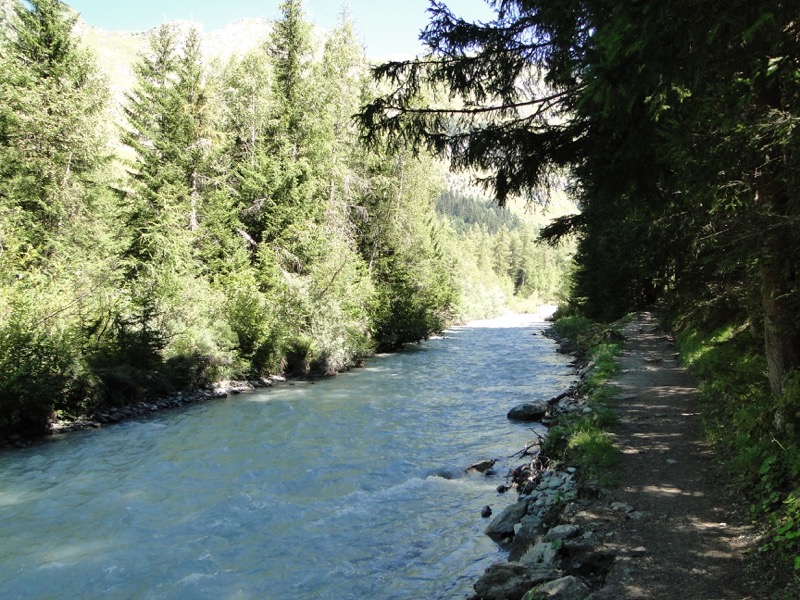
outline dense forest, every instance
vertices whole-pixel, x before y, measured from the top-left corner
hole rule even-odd
[[[73,32],[77,16],[59,0],[2,0],[0,15],[0,437],[47,431],[50,421],[229,378],[258,378],[275,373],[333,375],[364,355],[421,340],[454,322],[562,297],[561,314],[611,321],[642,307],[657,306],[664,325],[674,331],[685,361],[702,378],[707,431],[754,514],[768,524],[761,552],[800,569],[800,62],[800,24],[795,2],[622,0],[616,1],[493,0],[494,18],[486,23],[466,22],[435,0],[423,38],[430,55],[371,67],[346,14],[324,38],[313,34],[300,0],[285,0],[270,35],[253,51],[224,62],[206,60],[198,33],[164,26],[153,32],[119,112],[90,48]],[[524,214],[498,209],[566,192],[580,208],[540,229]],[[448,170],[474,180],[478,187],[454,185]],[[473,190],[486,190],[497,207]]]
[[[118,108],[92,52],[75,33],[76,13],[57,0],[3,3],[0,37],[0,436],[45,432],[53,418],[68,418],[229,378],[259,379],[270,374],[327,375],[345,369],[358,357],[421,340],[451,323],[498,314],[509,306],[555,299],[570,248],[553,251],[536,244],[538,230],[523,218],[488,208],[486,199],[450,189],[443,163],[407,149],[366,148],[352,116],[380,93],[348,15],[320,41],[313,34],[300,0],[285,0],[269,37],[245,55],[224,62],[205,60],[199,34],[165,25],[150,33],[149,47],[134,64],[135,83]]]
[[[686,363],[705,379],[703,397],[710,438],[731,467],[731,479],[756,515],[765,517],[769,525],[760,552],[778,551],[800,570],[800,310],[800,27],[796,2],[623,0],[618,2],[557,2],[550,0],[495,0],[495,18],[487,23],[465,22],[440,2],[432,2],[431,21],[422,36],[432,56],[382,65],[375,74],[392,88],[361,111],[361,122],[375,147],[411,144],[449,159],[453,167],[483,171],[499,205],[520,194],[543,193],[564,180],[581,211],[556,220],[542,232],[549,241],[576,234],[578,241],[570,299],[560,312],[609,321],[646,306],[658,306],[663,323],[676,332]]]

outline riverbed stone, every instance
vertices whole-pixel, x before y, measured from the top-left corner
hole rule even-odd
[[[542,517],[538,514],[529,514],[522,518],[517,528],[513,541],[509,550],[509,561],[517,561],[535,544],[537,537],[541,535],[543,528]]]
[[[586,364],[583,368],[578,371],[578,377],[582,379],[586,377],[596,366],[594,361],[590,361],[590,362]]]
[[[563,390],[548,400],[547,403],[551,405],[556,404],[560,401],[569,396],[571,396],[575,393],[575,388],[571,387]]]
[[[495,541],[499,541],[509,537],[513,537],[515,533],[515,525],[527,514],[528,506],[528,500],[523,500],[511,505],[502,511],[488,526],[484,532]]]
[[[570,524],[561,524],[552,528],[544,535],[543,540],[545,542],[552,542],[558,540],[562,541],[572,539],[580,535],[581,529],[579,526]]]
[[[589,595],[589,589],[584,583],[574,576],[567,576],[562,578],[541,584],[530,590],[523,596],[522,600],[583,600]]]
[[[544,401],[534,401],[530,402],[524,403],[513,408],[508,412],[507,417],[508,419],[520,421],[538,421],[547,415],[548,404]]]
[[[527,565],[517,562],[502,562],[491,565],[474,585],[477,596],[484,600],[518,600],[529,590],[542,583],[558,579],[562,575],[558,570]]]
[[[558,551],[551,542],[539,542],[532,547],[519,559],[519,563],[533,565],[551,568],[555,567],[558,560]]]

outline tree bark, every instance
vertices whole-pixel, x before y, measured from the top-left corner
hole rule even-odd
[[[784,245],[789,237],[783,235],[783,227],[768,227],[763,236],[765,236],[760,270],[761,280],[762,305],[764,316],[765,351],[768,367],[768,376],[771,389],[776,398],[782,394],[786,377],[791,370],[800,367],[800,333],[793,304],[793,283],[796,279],[796,266],[788,263],[785,257]],[[767,175],[761,175],[757,195],[758,204],[773,210],[782,207],[781,195],[776,192]]]

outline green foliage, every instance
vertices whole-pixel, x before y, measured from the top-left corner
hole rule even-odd
[[[592,327],[592,323],[586,316],[573,316],[560,318],[554,321],[552,328],[555,335],[559,338],[564,338],[575,344],[581,344],[582,340],[586,339]]]
[[[619,363],[614,359],[622,352],[622,344],[619,342],[606,342],[598,343],[592,347],[590,354],[592,360],[595,364],[591,377],[601,380],[607,379],[619,372]]]
[[[800,438],[795,422],[800,378],[794,373],[788,375],[784,393],[776,402],[772,397],[767,382],[767,368],[761,348],[761,342],[746,324],[742,325],[726,325],[710,331],[688,327],[677,337],[682,356],[691,370],[702,378],[701,393],[706,431],[718,454],[723,458],[735,491],[749,501],[752,516],[767,529],[767,539],[761,547],[765,568],[779,578],[786,578],[788,574],[777,566],[795,562],[800,549],[797,544],[798,494],[797,483],[800,479]],[[781,422],[781,426],[776,431],[776,420]]]
[[[547,246],[540,241],[538,228],[509,210],[492,206],[489,202],[457,190],[452,183],[451,188],[438,196],[435,209],[449,223],[453,257],[458,264],[461,301],[458,309],[461,320],[494,316],[510,309],[516,312],[536,312],[541,304],[554,302],[565,285],[572,248],[568,243],[558,247]]]
[[[587,415],[581,414],[568,414],[560,415],[557,422],[550,430],[541,451],[548,457],[579,468],[580,477],[585,481],[600,479],[605,483],[610,483],[607,470],[617,463],[620,451],[607,431],[615,422],[614,412],[602,409]]]
[[[588,413],[567,413],[559,415],[555,423],[551,428],[542,450],[547,456],[579,467],[580,476],[586,480],[599,479],[606,484],[612,483],[608,475],[608,468],[616,464],[620,452],[608,431],[617,421],[617,416],[610,406],[611,398],[619,392],[619,388],[609,384],[609,379],[620,370],[616,358],[622,351],[621,337],[613,327],[593,322],[581,315],[559,317],[552,325],[553,334],[565,344],[573,345],[575,351],[585,355],[592,362],[592,368],[581,381],[580,391],[587,396],[587,405],[592,410]]]
[[[422,36],[433,54],[417,60],[380,65],[374,74],[391,85],[385,94],[366,105],[359,116],[367,139],[373,143],[411,144],[437,153],[455,168],[486,173],[485,183],[500,205],[565,178],[581,213],[562,217],[542,232],[552,242],[573,234],[579,237],[568,304],[591,319],[611,321],[631,310],[660,305],[680,328],[730,329],[732,339],[700,346],[695,369],[713,378],[706,385],[713,435],[722,441],[738,476],[756,487],[769,506],[783,493],[793,466],[800,399],[793,373],[800,369],[800,251],[799,142],[800,92],[796,7],[786,2],[766,4],[736,0],[699,12],[695,3],[646,1],[615,3],[504,0],[495,4],[496,18],[485,24],[460,20],[442,3],[433,3],[431,23]],[[508,260],[509,246],[496,244],[497,262]],[[575,332],[588,342],[600,332]],[[764,474],[758,472],[770,456],[777,456]]]
[[[479,225],[442,217],[434,209],[444,181],[441,165],[406,148],[370,150],[361,143],[352,115],[374,95],[363,50],[347,13],[318,49],[300,1],[286,0],[270,37],[253,51],[224,65],[206,62],[198,33],[165,26],[155,30],[133,68],[136,83],[126,92],[122,110],[126,122],[114,133],[105,101],[110,97],[89,56],[71,33],[74,21],[55,0],[15,3],[14,28],[3,22],[0,79],[0,367],[0,433],[45,432],[52,417],[77,417],[154,396],[206,385],[221,378],[260,377],[285,371],[299,376],[332,375],[377,348],[394,348],[424,339],[455,321],[498,314],[512,302],[531,303],[552,297],[566,257],[535,244],[539,231],[520,217],[484,207]],[[112,164],[106,150],[119,140],[126,146]]]
[[[475,225],[484,229],[491,235],[497,234],[502,228],[509,230],[523,228],[522,220],[512,212],[500,208],[489,201],[476,197],[468,196],[451,189],[442,193],[436,200],[436,212],[448,218],[456,231],[461,234],[467,234]]]
[[[4,375],[0,383],[0,409],[2,416],[0,423],[0,435],[6,438],[12,434],[32,435],[46,432],[55,410],[77,415],[81,410],[85,399],[92,394],[92,389],[96,384],[80,354],[80,340],[76,331],[64,328],[60,321],[44,322],[36,318],[35,308],[29,304],[18,303],[12,307],[12,316],[0,328],[0,366]]]
[[[613,439],[599,427],[584,424],[576,426],[569,436],[565,460],[579,467],[587,477],[591,477],[614,465],[618,460],[619,449],[615,445]]]
[[[795,571],[800,570],[800,497],[796,490],[784,500],[784,508],[781,512],[781,516],[776,521],[774,529],[774,535],[771,541],[780,547],[782,552],[793,555],[793,563]]]
[[[60,238],[74,222],[84,216],[87,209],[85,194],[105,156],[99,123],[108,95],[90,58],[69,34],[74,21],[66,17],[64,5],[54,0],[39,0],[26,5],[15,3],[15,14],[10,27],[12,34],[0,36],[0,192],[0,243],[5,250],[3,260],[8,268],[21,271],[45,267],[50,258],[63,247]]]
[[[586,317],[578,314],[571,316],[561,316],[554,321],[551,330],[553,335],[561,341],[562,345],[572,352],[585,357],[592,362],[594,366],[588,377],[584,378],[582,385],[588,389],[595,389],[603,385],[612,376],[618,372],[618,364],[614,358],[621,352],[623,337],[615,327],[593,322]]]

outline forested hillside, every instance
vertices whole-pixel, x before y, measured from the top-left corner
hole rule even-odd
[[[466,23],[440,2],[433,3],[431,23],[422,35],[434,56],[378,67],[376,77],[392,84],[392,90],[371,102],[360,115],[365,131],[375,145],[410,143],[447,157],[455,168],[481,169],[501,206],[513,196],[551,188],[554,180],[566,180],[581,213],[560,218],[542,232],[549,241],[575,234],[578,238],[573,286],[563,314],[581,314],[594,319],[613,320],[630,311],[657,304],[663,321],[680,335],[685,360],[703,377],[710,437],[731,466],[731,479],[750,500],[754,516],[764,516],[769,525],[761,552],[781,552],[775,564],[800,566],[797,540],[800,536],[800,417],[800,179],[800,26],[795,2],[713,2],[674,1],[573,2],[497,0],[495,19],[487,23]]]
[[[271,374],[334,374],[361,356],[420,340],[454,322],[499,312],[516,298],[551,299],[559,288],[564,254],[535,246],[535,232],[515,225],[464,230],[458,218],[436,214],[435,201],[446,188],[442,164],[408,149],[367,149],[361,142],[352,115],[380,92],[369,75],[369,65],[347,15],[321,40],[312,34],[300,0],[285,0],[269,35],[248,52],[224,62],[206,60],[198,32],[165,25],[148,35],[148,48],[135,59],[133,83],[118,108],[92,53],[74,30],[75,16],[59,1],[5,2],[0,53],[0,436],[46,432],[51,418],[73,416],[227,378],[259,378]]]
[[[521,311],[532,309],[538,304],[566,299],[572,255],[574,251],[573,244],[565,242],[554,248],[541,243],[541,229],[528,214],[521,216],[507,209],[501,208],[483,195],[454,186],[437,197],[435,206],[438,213],[446,218],[454,231],[463,264],[460,269],[461,294],[465,304],[485,316],[496,314],[505,306]]]

